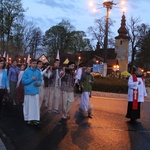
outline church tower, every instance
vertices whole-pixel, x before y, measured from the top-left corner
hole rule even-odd
[[[120,72],[127,71],[128,71],[128,58],[129,42],[129,36],[127,36],[127,30],[125,26],[126,26],[126,22],[124,13],[123,13],[121,22],[121,26],[118,30],[118,33],[119,35],[115,37],[115,50],[117,54],[117,58],[119,63],[119,68]]]

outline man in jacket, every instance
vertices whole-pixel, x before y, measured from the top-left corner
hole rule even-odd
[[[79,107],[79,109],[81,113],[88,112],[88,117],[91,118],[92,118],[92,112],[91,112],[92,110],[90,106],[90,94],[92,90],[92,85],[94,81],[93,77],[90,73],[91,71],[91,67],[86,67],[86,69],[84,75],[83,73],[80,81],[80,85],[82,89],[82,93],[80,102]]]

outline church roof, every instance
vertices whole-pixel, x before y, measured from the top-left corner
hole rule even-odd
[[[94,62],[95,64],[97,59],[99,62],[99,63],[104,61],[104,49],[99,49],[101,50],[89,51],[79,51],[74,54],[64,53],[60,55],[60,64],[63,65],[65,60],[68,59],[70,61],[74,61],[77,65],[78,61],[78,57],[80,56],[81,57],[80,64],[83,64],[84,66],[93,64]],[[109,60],[114,60],[115,63],[116,61],[116,56],[115,49],[111,48],[113,49],[108,49],[107,52],[107,59],[108,65],[112,66],[111,65],[112,61]]]
[[[121,38],[125,39],[129,39],[129,36],[127,36],[126,21],[125,16],[123,12],[121,23],[120,29],[119,27],[118,31],[119,35],[114,38],[116,39],[120,39]]]

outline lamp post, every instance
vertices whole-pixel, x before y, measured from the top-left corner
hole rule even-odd
[[[103,3],[103,7],[107,8],[106,9],[106,18],[105,31],[104,46],[104,58],[103,71],[102,76],[105,77],[106,77],[107,73],[107,52],[108,38],[108,28],[109,14],[110,9],[112,9],[113,5],[117,5],[114,3],[112,2],[114,1],[104,1]]]
[[[117,71],[119,71],[119,65],[117,65],[119,64],[115,65],[114,64],[113,69],[115,73],[115,76],[117,76]]]
[[[19,59],[19,65],[21,60],[19,57],[18,61]]]
[[[26,58],[24,56],[24,65],[26,62]]]
[[[11,64],[11,56],[9,59],[9,63]]]
[[[96,64],[100,63],[99,62],[99,60],[96,60]]]
[[[107,73],[107,52],[108,38],[108,27],[109,21],[108,23],[109,19],[109,12],[112,8],[113,6],[118,4],[121,2],[115,3],[112,2],[114,1],[104,0],[103,5],[103,7],[107,8],[106,9],[106,19],[105,30],[104,45],[104,59],[102,76],[105,77],[106,77]],[[90,6],[94,5],[92,4],[94,3],[90,3]],[[122,1],[122,4],[124,4],[124,1]],[[99,5],[101,4],[96,4]]]
[[[79,68],[80,60],[81,60],[81,56],[78,56],[78,61],[77,68]]]

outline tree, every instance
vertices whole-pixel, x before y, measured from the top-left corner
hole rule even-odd
[[[29,45],[30,49],[29,51],[31,55],[31,56],[35,58],[38,52],[41,50],[43,38],[42,37],[42,33],[41,29],[37,27],[38,28],[35,28],[32,30],[31,37]]]
[[[67,21],[62,20],[58,25],[52,27],[48,30],[45,33],[44,37],[43,44],[47,50],[48,55],[52,61],[54,58],[57,52],[58,49],[60,53],[60,54],[65,53],[71,52],[74,53],[77,51],[86,50],[92,50],[89,39],[86,38],[86,34],[82,31],[75,31],[75,28]]]
[[[71,43],[70,46],[71,44],[70,50],[72,50],[72,52],[83,51],[92,51],[93,50],[91,44],[90,45],[90,41],[87,37],[86,39],[86,35],[84,31],[73,31],[72,33],[71,31],[72,37]]]
[[[143,35],[145,36],[141,37],[141,39],[139,45],[139,51],[137,52],[136,59],[137,65],[141,67],[146,69],[147,67],[150,63],[150,58],[149,60],[150,56],[150,27],[149,27],[144,24],[141,26],[143,27],[145,31]]]
[[[1,0],[0,5],[1,6],[0,17],[1,22],[0,23],[0,31],[1,29],[0,35],[1,51],[4,52],[4,51],[8,52],[13,48],[12,45],[13,42],[11,40],[13,39],[13,35],[15,30],[15,28],[19,22],[18,22],[20,19],[21,18],[23,19],[24,18],[24,14],[23,14],[25,11],[22,6],[21,0],[10,0],[12,1],[5,0]]]
[[[127,24],[127,28],[128,34],[130,38],[130,42],[129,44],[130,48],[129,53],[131,56],[131,62],[130,73],[133,73],[133,68],[135,64],[136,55],[138,50],[138,46],[140,41],[140,39],[142,35],[141,26],[140,28],[141,24],[140,25],[141,20],[139,18],[135,18],[131,17],[129,21],[129,24]]]
[[[105,35],[106,21],[105,17],[101,17],[103,18],[97,19],[95,21],[95,25],[93,28],[92,26],[88,28],[88,32],[91,36],[92,34],[92,40],[97,40],[99,43],[101,48],[104,48],[104,41]],[[114,21],[110,19],[109,18],[108,27],[108,47],[112,47],[110,48],[114,47],[114,43],[113,32],[112,33],[111,28],[113,25]]]
[[[50,29],[45,32],[43,44],[47,47],[48,53],[51,58],[54,58],[55,54],[56,56],[57,50],[60,50],[60,53],[62,53],[66,51],[65,46],[66,44],[67,46],[67,33],[64,27],[56,25],[56,26],[51,27]]]

